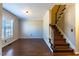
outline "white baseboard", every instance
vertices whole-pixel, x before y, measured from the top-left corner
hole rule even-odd
[[[32,38],[44,38],[42,37],[19,37],[22,38],[26,38],[27,40],[27,38],[31,39]]]
[[[62,30],[56,25],[56,26],[59,30],[66,40],[67,43],[69,43],[71,48],[74,49],[74,54],[76,49],[75,48],[75,47],[68,38]]]
[[[48,44],[43,38],[44,41],[50,50],[51,50],[51,52],[53,52],[53,50],[51,49],[51,44],[50,43]],[[49,45],[50,44],[50,45]]]
[[[8,45],[17,40],[19,39],[14,39],[16,40],[12,40],[8,42],[4,43],[4,45],[2,45],[2,48]],[[3,41],[4,41],[4,40],[3,39]]]
[[[2,45],[2,48],[10,44],[18,39],[11,39],[9,42],[8,41],[6,43],[4,43],[4,45]],[[22,39],[44,39],[39,37],[34,37],[34,38],[31,37],[31,38],[30,37],[29,38],[22,38]],[[3,40],[3,41],[5,41]],[[19,39],[19,38],[18,38]],[[9,39],[8,40],[9,40]]]
[[[21,37],[23,38],[18,38],[21,39],[44,39],[40,37]]]

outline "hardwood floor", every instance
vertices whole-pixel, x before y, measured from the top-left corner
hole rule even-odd
[[[46,44],[43,40],[44,39],[20,39],[7,46],[2,49],[3,53],[3,56],[42,56],[51,55],[51,51],[50,50]]]
[[[2,50],[3,53],[1,54],[4,56],[79,56],[74,54],[58,53],[56,54],[57,53],[52,53],[46,44],[42,39],[20,39],[16,41],[7,46],[5,46]],[[58,48],[58,47],[57,46],[57,48]]]

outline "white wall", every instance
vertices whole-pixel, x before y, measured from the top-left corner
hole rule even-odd
[[[76,46],[75,35],[75,4],[71,4],[67,5],[66,9],[67,9],[65,13],[65,23],[64,32],[67,37],[70,44],[73,49],[75,50]],[[73,29],[73,32],[71,32],[71,29]]]
[[[20,20],[20,38],[43,38],[43,21],[41,20],[33,20],[29,19],[31,20]]]
[[[7,20],[13,19],[14,21],[14,28],[13,33],[13,37],[12,37],[6,40],[8,41],[5,42],[5,38],[2,39],[2,47],[6,46],[7,45],[16,40],[19,38],[19,29],[18,31],[19,27],[19,23],[18,18],[9,12],[5,10],[3,10],[3,15],[9,16],[7,18]]]
[[[2,55],[2,4],[0,2],[0,55]]]
[[[74,49],[75,51],[76,47],[75,34],[75,4],[68,4],[66,5],[66,9],[64,13],[64,14],[61,19],[58,23],[57,26],[60,30],[64,36],[67,40],[68,43],[70,43],[70,47]],[[73,32],[71,32],[71,29],[73,29]]]
[[[44,16],[43,19],[43,36],[44,40],[52,52],[51,45],[49,42],[49,18],[50,20],[49,15],[49,11],[47,11]]]
[[[76,4],[75,7],[76,11],[75,9],[75,17],[76,15],[75,24],[75,28],[76,40],[76,54],[79,54],[79,4]]]

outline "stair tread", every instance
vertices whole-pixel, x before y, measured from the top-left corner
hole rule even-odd
[[[73,52],[73,50],[56,50],[53,52],[61,52],[62,53]]]
[[[62,49],[66,49],[70,47],[66,46],[56,46],[55,49],[60,49],[61,48]]]
[[[62,42],[60,43],[65,42],[67,41],[64,40],[55,40],[55,42]]]
[[[60,40],[64,40],[65,41],[67,39],[56,39],[56,38],[54,39],[59,41]]]
[[[55,39],[63,39],[63,37],[59,36],[54,36]]]
[[[59,38],[63,38],[63,36],[55,36],[53,37]]]
[[[64,42],[60,43],[56,42],[54,42],[56,46],[56,44],[62,45],[60,44],[65,45],[70,45],[68,43]]]
[[[58,34],[53,34],[56,36],[62,36],[64,35]]]
[[[54,42],[55,46],[56,44],[60,44],[65,45],[66,43],[67,42]],[[67,44],[67,45],[68,45],[69,44]]]
[[[61,35],[57,36],[53,36],[56,37],[62,37],[63,39],[63,36]]]
[[[61,35],[61,33],[59,32],[55,32],[53,33]]]
[[[53,53],[54,57],[55,55],[58,56],[74,56],[76,54],[69,52],[65,53]]]
[[[66,48],[63,49],[60,48],[55,50],[72,50],[74,49]]]
[[[66,40],[54,40],[54,42],[66,42]]]
[[[54,52],[62,52],[60,53],[69,52],[73,52],[73,49],[69,49],[71,48],[67,49],[55,49]]]
[[[56,43],[56,44],[53,45],[57,46],[69,46],[69,44],[61,44]]]
[[[53,31],[56,33],[61,33],[57,30]]]

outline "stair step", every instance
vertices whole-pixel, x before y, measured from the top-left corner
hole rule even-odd
[[[73,52],[73,49],[55,49],[54,53],[55,52],[59,52],[63,53],[68,52]]]
[[[62,33],[60,31],[56,30],[54,30],[54,33]]]
[[[65,44],[67,43],[63,40],[59,41],[56,41],[54,42],[55,44],[58,43],[56,44],[60,43],[58,44],[65,43]]]
[[[63,38],[63,36],[59,35],[61,36],[53,36],[56,38]]]
[[[65,55],[63,54],[68,55],[73,55],[73,49],[70,48],[68,43],[66,43],[66,39],[64,39],[63,35],[61,33],[57,28],[57,27],[54,26],[54,54],[57,55]],[[53,47],[52,44],[51,47]]]
[[[54,37],[54,39],[65,39],[62,37]]]
[[[54,39],[65,39],[62,37],[54,37]]]
[[[63,35],[53,35],[55,36],[59,37],[57,36],[63,37]]]
[[[57,36],[58,35],[63,35],[60,33],[55,33],[53,34]]]
[[[62,51],[66,51],[69,50],[67,51],[72,50],[73,52],[73,49],[69,48],[65,48],[63,49],[59,48],[54,50]]]
[[[53,34],[56,36],[64,36],[61,34]]]
[[[62,53],[58,52],[60,53],[53,53],[54,56],[74,56],[76,54],[68,52],[66,53]]]
[[[55,34],[60,34],[62,33],[58,31],[54,31]]]
[[[60,49],[61,48],[62,49],[66,49],[70,47],[68,46],[55,46],[55,49]]]
[[[56,27],[54,30],[55,32],[58,31],[59,31]]]
[[[66,39],[56,39],[53,41],[65,41],[66,43]]]
[[[69,44],[59,43],[57,43],[53,45],[57,46],[69,46]]]

